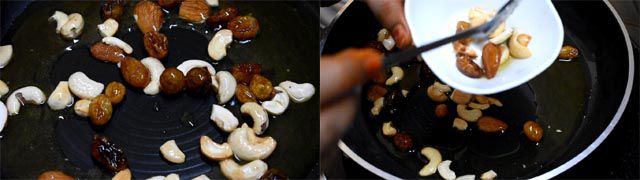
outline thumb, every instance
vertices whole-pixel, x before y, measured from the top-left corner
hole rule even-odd
[[[384,27],[390,31],[396,43],[396,47],[403,49],[409,47],[412,43],[412,38],[404,14],[404,0],[368,0],[367,3],[370,8],[374,14]]]
[[[336,54],[322,57],[320,63],[320,96],[321,104],[350,91],[356,86],[364,82],[371,77],[373,77],[380,69],[382,65],[382,55],[379,51],[369,48],[363,49],[347,49]]]

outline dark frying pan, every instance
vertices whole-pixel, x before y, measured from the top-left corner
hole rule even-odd
[[[205,173],[209,178],[222,178],[217,162],[211,162],[202,157],[199,148],[200,135],[207,135],[218,142],[226,141],[227,133],[222,133],[209,118],[212,104],[217,103],[214,96],[199,98],[184,94],[177,97],[167,97],[162,95],[148,96],[139,90],[128,88],[125,101],[114,108],[114,114],[109,124],[102,128],[92,127],[86,119],[76,116],[71,107],[61,111],[51,111],[46,105],[24,107],[18,116],[10,116],[1,138],[1,178],[32,179],[45,170],[61,170],[71,175],[84,179],[106,178],[113,175],[97,165],[90,156],[90,145],[94,133],[105,134],[124,149],[134,178],[140,178],[177,173],[185,180]],[[36,1],[23,8],[8,9],[19,13],[2,39],[2,44],[14,44],[14,56],[11,63],[1,71],[1,79],[8,83],[12,90],[23,86],[32,85],[38,86],[47,94],[51,92],[59,81],[66,80],[71,73],[82,71],[95,80],[105,84],[114,81],[124,82],[116,65],[98,62],[90,56],[89,47],[100,39],[95,25],[100,24],[99,1]],[[251,14],[260,21],[261,29],[258,37],[249,43],[233,42],[228,52],[228,56],[213,66],[218,70],[229,70],[234,63],[253,62],[262,64],[263,74],[275,84],[287,80],[311,83],[318,88],[318,66],[312,57],[318,57],[317,5],[305,2],[221,2],[221,6],[236,5],[242,14]],[[317,171],[311,172],[318,165],[318,117],[307,114],[318,114],[318,98],[314,97],[306,103],[291,103],[284,115],[270,117],[270,127],[265,134],[275,138],[278,144],[276,149],[266,161],[269,166],[281,169],[290,177],[318,177]],[[187,59],[200,59],[211,61],[206,52],[207,41],[215,34],[203,24],[197,25],[188,24],[177,17],[178,7],[165,12],[165,22],[161,31],[169,37],[169,55],[163,62],[166,67],[174,67]],[[47,18],[56,10],[81,13],[85,20],[84,31],[77,42],[62,40],[55,32],[55,24],[47,22]],[[141,59],[147,56],[142,41],[142,34],[137,28],[132,16],[134,2],[128,1],[117,36],[132,45],[134,58]],[[173,138],[188,157],[184,164],[174,165],[163,159],[158,149],[161,144]],[[241,115],[239,111],[239,103],[234,99],[226,105],[243,122],[252,123],[250,117]],[[21,2],[3,2],[3,8],[12,4]]]
[[[418,153],[422,147],[429,146],[438,148],[445,159],[453,160],[451,167],[458,175],[473,174],[478,175],[491,169],[497,172],[499,178],[534,178],[547,179],[555,176],[576,164],[589,154],[603,141],[616,125],[629,99],[633,80],[634,62],[628,35],[620,20],[607,2],[595,1],[580,2],[570,1],[553,1],[565,26],[565,43],[577,47],[582,55],[573,62],[556,62],[549,69],[526,84],[492,96],[502,100],[504,107],[490,109],[482,114],[501,118],[509,124],[509,129],[504,134],[487,134],[479,132],[473,123],[467,131],[457,132],[451,128],[453,114],[440,120],[434,116],[435,103],[426,96],[426,87],[436,79],[426,71],[424,63],[416,62],[403,65],[407,75],[400,86],[412,89],[407,98],[400,98],[395,115],[372,117],[369,112],[373,103],[366,101],[366,91],[370,85],[364,84],[360,110],[351,129],[346,133],[339,145],[344,153],[365,168],[383,178],[419,178],[418,172],[428,161]],[[345,48],[356,46],[362,47],[376,39],[376,33],[381,28],[365,4],[357,1],[351,4],[332,25],[323,45],[323,54],[334,53]],[[391,139],[381,135],[381,123],[390,120],[401,131],[413,136],[413,149],[409,151],[397,151]],[[527,120],[537,120],[546,132],[539,144],[527,140],[522,133],[522,125]],[[449,103],[449,112],[455,112],[455,104]]]

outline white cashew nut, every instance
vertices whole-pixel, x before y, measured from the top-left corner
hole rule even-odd
[[[289,97],[284,88],[277,86],[273,88],[276,93],[275,95],[270,101],[266,101],[262,103],[262,107],[269,113],[275,115],[279,115],[283,113],[287,108],[289,103]]]
[[[0,80],[0,97],[5,95],[9,92],[9,88],[8,86],[4,81]]]
[[[388,30],[383,28],[378,32],[378,36],[377,40],[382,43],[385,48],[385,49],[390,50],[395,46],[395,42],[393,38],[389,33]]]
[[[284,88],[287,93],[292,100],[297,103],[305,102],[309,100],[314,94],[315,93],[315,89],[313,85],[309,83],[306,83],[300,84],[290,81],[284,81],[279,84],[280,87]]]
[[[494,14],[495,13],[485,11],[480,7],[475,7],[471,9],[470,9],[468,13],[468,17],[470,22],[471,27],[475,27],[483,24],[487,22]]]
[[[235,94],[237,83],[235,79],[232,74],[227,71],[220,71],[216,74],[215,78],[219,85],[217,89],[217,96],[218,102],[219,104],[223,104],[229,101]]]
[[[229,144],[227,143],[219,144],[210,139],[208,136],[201,136],[200,141],[200,148],[202,153],[207,157],[212,160],[218,161],[230,158],[233,154]]]
[[[374,101],[374,105],[371,109],[371,111],[372,115],[376,116],[379,115],[380,112],[384,104],[384,97],[381,97],[379,98]]]
[[[240,159],[249,161],[252,160],[259,160],[267,158],[271,153],[275,150],[277,143],[272,137],[259,137],[254,134],[247,124],[243,124],[240,128],[238,128],[232,132],[229,136],[227,141],[229,144],[233,153]]]
[[[73,13],[73,14],[68,15],[68,21],[66,21],[62,27],[61,26],[60,33],[63,37],[64,38],[69,39],[73,39],[79,36],[82,32],[84,24],[83,16],[77,13]]]
[[[497,173],[492,170],[490,170],[486,172],[481,175],[480,178],[482,180],[491,180],[496,178],[497,177]]]
[[[448,160],[445,160],[438,165],[437,170],[442,178],[448,180],[453,180],[457,177],[456,176],[455,172],[450,169],[450,165],[452,161]]]
[[[130,54],[132,53],[133,49],[130,45],[120,39],[116,37],[104,37],[101,41],[109,45],[116,46],[123,50],[125,53]]]
[[[391,137],[395,135],[397,132],[396,128],[394,127],[393,126],[391,121],[383,123],[382,130],[383,135]]]
[[[475,179],[475,175],[471,174],[467,175],[464,175],[456,178],[455,180],[473,180]]]
[[[3,102],[0,102],[0,131],[1,133],[6,124],[7,120],[8,113],[7,108]]]
[[[170,140],[161,145],[160,150],[163,157],[169,161],[177,164],[184,163],[185,161],[185,154],[180,150],[175,141],[176,140]]]
[[[457,105],[456,109],[459,116],[461,118],[469,122],[475,122],[479,119],[478,118],[482,116],[482,111],[478,109],[474,109],[468,110],[466,105]]]
[[[260,135],[264,133],[268,127],[269,125],[269,119],[266,111],[258,104],[254,102],[248,102],[244,104],[243,104],[240,109],[243,114],[247,114],[251,116],[253,120],[253,129],[255,132],[255,134]]]
[[[211,179],[207,177],[207,176],[203,174],[201,175],[196,177],[191,180],[209,180]]]
[[[150,82],[143,90],[145,94],[150,95],[155,95],[159,93],[160,91],[160,77],[165,68],[162,63],[157,59],[152,57],[148,57],[143,59],[142,58],[141,62],[149,71],[151,81]]]
[[[531,39],[531,36],[527,34],[522,33],[520,30],[516,29],[515,31],[514,29],[513,35],[510,37],[508,45],[509,45],[510,53],[513,57],[518,58],[527,58],[531,56],[532,54],[528,47],[527,46]]]
[[[390,86],[398,82],[403,79],[404,73],[404,72],[401,67],[395,66],[391,68],[392,73],[392,77],[391,75],[386,81],[385,84],[388,86]]]
[[[463,131],[467,129],[468,125],[467,121],[464,120],[460,118],[455,118],[453,122],[453,127],[460,131]]]
[[[89,108],[91,101],[86,99],[82,99],[82,100],[77,101],[74,106],[74,110],[76,114],[82,117],[86,117],[88,116]]]
[[[168,175],[163,179],[166,180],[180,180],[180,176],[178,174],[172,173]]]
[[[451,89],[448,85],[444,85],[438,82],[435,82],[435,83],[427,88],[427,94],[429,97],[431,99],[436,102],[445,102],[448,98],[445,93],[449,92],[452,90]]]
[[[4,68],[10,61],[12,57],[13,52],[12,45],[3,45],[5,46],[0,46],[0,68]]]
[[[57,25],[56,26],[56,33],[60,33],[60,31],[62,27],[68,20],[68,16],[66,13],[59,11],[55,11],[53,15],[48,19],[49,22],[56,21]]]
[[[212,81],[212,85],[217,89],[218,88],[218,84],[215,77],[216,73],[216,72],[213,66],[207,62],[206,62],[202,60],[192,59],[193,60],[188,60],[183,62],[179,65],[177,67],[178,71],[179,70],[186,76],[189,71],[194,68],[206,68],[209,73],[211,76]]]
[[[52,110],[61,110],[67,107],[69,107],[74,104],[74,99],[69,90],[69,86],[67,81],[60,81],[54,90],[50,95],[47,101],[47,103]]]
[[[222,173],[226,178],[234,180],[258,179],[267,171],[268,165],[264,162],[260,160],[255,160],[241,166],[231,159],[228,159],[220,162],[220,169]]]
[[[226,132],[231,132],[237,128],[238,124],[238,119],[227,109],[221,106],[214,104],[213,105],[211,115],[211,120],[214,121],[217,126],[221,129]]]
[[[219,1],[217,0],[206,0],[206,2],[209,6],[214,7],[218,7],[219,5]]]
[[[69,87],[72,93],[78,97],[82,99],[92,99],[96,97],[100,94],[101,94],[104,88],[103,84],[95,81],[86,76],[83,72],[76,72],[71,75],[70,76],[68,81]]]
[[[230,30],[226,29],[222,29],[216,33],[209,43],[208,46],[207,50],[210,57],[217,61],[222,59],[227,53],[226,54],[226,49],[233,39],[232,38],[232,33]]]
[[[101,36],[104,37],[111,37],[116,34],[117,31],[119,26],[118,22],[111,18],[110,18],[106,20],[101,24],[97,25],[97,27]]]
[[[507,29],[498,35],[490,39],[489,38],[489,43],[490,42],[497,45],[502,43],[509,39],[512,36],[513,32],[513,28],[508,28],[510,29]]]
[[[44,104],[46,99],[45,94],[38,88],[34,86],[27,86],[14,91],[9,97],[6,104],[9,115],[17,115],[19,112],[21,106],[27,104],[27,103],[37,105]]]
[[[442,160],[442,157],[440,153],[437,149],[430,147],[426,147],[421,150],[421,154],[426,157],[429,161],[429,163],[424,166],[419,172],[420,177],[421,176],[429,176],[435,173],[438,169],[438,164],[440,164]]]
[[[501,55],[500,60],[500,64],[504,64],[505,63],[511,58],[509,49],[507,45],[505,44],[500,44],[499,49],[500,47]]]
[[[113,180],[130,180],[132,179],[132,175],[130,170],[128,168],[124,170],[122,170],[116,173],[112,179]]]

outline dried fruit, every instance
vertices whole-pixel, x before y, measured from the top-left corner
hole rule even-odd
[[[182,0],[159,0],[157,1],[160,6],[164,8],[170,8],[174,7],[182,2]]]
[[[138,26],[143,34],[152,31],[159,31],[161,28],[164,21],[163,16],[162,10],[160,6],[154,2],[149,0],[141,0],[135,5],[134,12],[134,17]]]
[[[470,59],[472,58],[466,55],[459,54],[457,55],[456,64],[458,69],[465,75],[472,78],[480,78],[484,73],[482,68],[481,68]]]
[[[271,99],[273,90],[273,88],[272,84],[270,80],[260,75],[254,75],[251,81],[249,86],[251,91],[255,96],[258,100],[267,100]]]
[[[242,84],[238,84],[236,88],[236,92],[235,92],[237,100],[239,101],[243,104],[249,102],[257,102],[255,95],[252,94],[248,86]]]
[[[141,89],[146,87],[149,83],[151,79],[150,78],[150,74],[148,69],[139,61],[133,58],[129,57],[126,58],[126,59],[121,62],[121,73],[125,81],[130,85],[136,88],[140,88]]]
[[[387,91],[386,87],[378,84],[377,84],[370,87],[367,94],[367,99],[372,102],[376,100],[381,97],[384,97],[387,92]]]
[[[471,24],[467,22],[463,21],[458,21],[458,23],[456,25],[456,33],[459,33],[470,28],[471,26]],[[467,45],[474,39],[470,38],[464,38],[466,39],[459,40],[459,42],[465,45]]]
[[[213,26],[226,25],[228,21],[236,17],[239,13],[238,9],[235,7],[226,7],[221,9],[213,15],[208,18],[207,19],[207,23],[209,26]]]
[[[168,41],[167,37],[163,34],[158,32],[152,31],[151,31],[144,34],[144,45],[146,50],[149,55],[149,56],[153,57],[157,59],[162,59],[166,57],[168,53]]]
[[[398,133],[393,137],[393,141],[396,148],[402,151],[405,151],[413,147],[413,142],[411,136],[408,135],[408,134],[401,132],[399,133]]]
[[[76,179],[68,175],[61,171],[53,170],[55,171],[47,171],[40,174],[37,179],[40,180],[72,180]]]
[[[119,20],[119,17],[123,14],[124,10],[124,4],[125,4],[124,0],[104,0],[101,6],[101,11],[103,21],[104,20],[111,18],[115,20]]]
[[[106,62],[117,63],[125,59],[125,54],[123,50],[118,47],[106,44],[107,43],[100,42],[93,45],[90,50],[93,57],[95,58]]]
[[[440,104],[436,106],[435,113],[436,117],[441,118],[442,118],[448,115],[448,109],[446,104]]]
[[[110,138],[100,135],[94,135],[93,142],[91,148],[91,155],[97,162],[108,170],[112,172],[117,172],[126,169],[128,165],[126,157],[124,152],[122,148],[116,144],[112,142]]]
[[[207,70],[206,68],[193,68],[187,73],[185,82],[185,86],[188,92],[194,95],[199,96],[203,96],[209,94],[212,90],[212,82],[211,75]]]
[[[261,66],[260,64],[252,63],[240,63],[242,64],[237,64],[232,67],[231,72],[233,76],[239,84],[249,85],[250,82],[254,75],[262,73],[261,72]]]
[[[180,18],[184,19],[193,23],[203,23],[206,18],[207,20],[207,18],[209,14],[209,7],[205,0],[184,0],[181,5],[180,7],[179,14]]]
[[[255,37],[259,31],[259,23],[257,19],[251,16],[237,16],[227,23],[227,28],[232,31],[233,35],[234,38],[240,40],[245,40],[250,39]]]
[[[126,89],[124,85],[122,83],[116,82],[112,82],[108,84],[105,91],[105,95],[110,101],[112,105],[115,105],[120,103],[123,99],[126,93]]]
[[[477,122],[478,128],[480,130],[484,132],[490,133],[499,132],[506,130],[509,126],[504,122],[496,118],[489,116],[484,116],[479,118]]]
[[[183,90],[184,86],[184,76],[182,72],[176,68],[172,67],[173,68],[168,68],[164,70],[160,77],[161,91],[167,95],[171,95],[179,93]]]
[[[558,57],[560,59],[571,59],[576,57],[579,55],[579,51],[575,47],[568,45],[566,45],[562,47],[560,53]]]
[[[528,121],[524,123],[523,131],[524,133],[528,139],[535,142],[539,142],[541,139],[543,135],[543,130],[539,124],[537,122],[533,121]]]
[[[111,101],[105,95],[101,94],[92,100],[89,107],[89,116],[93,125],[100,126],[106,124],[110,119],[112,115],[112,110],[113,112]]]
[[[496,45],[492,43],[487,43],[483,48],[482,60],[483,66],[487,79],[492,79],[497,73],[498,69],[500,65],[500,59],[502,54],[500,48]]]

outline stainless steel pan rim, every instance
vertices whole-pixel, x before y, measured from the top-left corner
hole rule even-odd
[[[624,96],[617,111],[612,120],[602,133],[583,151],[568,161],[552,170],[531,179],[550,179],[567,170],[575,165],[586,157],[591,153],[606,139],[618,122],[624,111],[628,102],[633,85],[634,76],[634,59],[633,52],[629,35],[623,22],[617,12],[613,7],[608,0],[602,0],[612,12],[617,21],[625,39],[628,53],[629,61],[628,78]],[[341,151],[361,166],[371,172],[385,179],[401,179],[371,164],[352,151],[350,147],[341,140],[337,144]],[[340,13],[333,21],[331,26],[332,28],[334,22],[339,18]],[[349,6],[348,3],[341,12]],[[326,37],[322,38],[326,40]],[[325,44],[321,44],[322,47]]]

